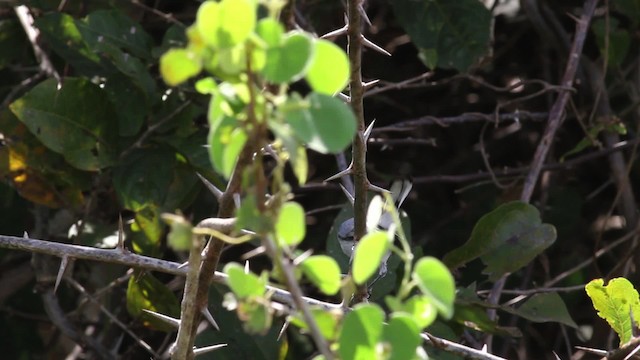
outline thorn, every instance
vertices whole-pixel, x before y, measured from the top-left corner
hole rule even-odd
[[[379,187],[367,181],[368,183],[368,190],[380,193],[390,193],[389,190]]]
[[[117,247],[120,252],[125,253],[127,252],[124,245],[124,230],[122,216],[123,215],[119,214],[118,233],[118,240]]]
[[[249,260],[247,260],[246,259],[244,268],[245,274],[249,274],[250,273]]]
[[[223,192],[214,185],[203,176],[200,173],[196,172],[196,174],[200,179],[206,187],[214,196],[218,201],[222,196]]]
[[[487,353],[488,347],[489,346],[485,343],[482,347],[481,352],[486,353]]]
[[[362,35],[361,34],[361,39],[364,45],[378,52],[388,56],[392,56],[390,53],[381,47],[375,44]]]
[[[367,142],[371,134],[375,123],[375,118],[369,125],[366,129],[363,134],[364,142],[365,143]]]
[[[353,195],[341,184],[340,185],[340,186],[343,191],[343,192],[353,207],[355,200],[355,199]]]
[[[23,236],[23,238],[28,239],[29,239],[29,235],[28,235],[27,231],[24,231]]]
[[[263,151],[267,154],[271,156],[272,158],[277,159],[279,158],[278,154],[276,153],[271,144],[269,144],[264,147],[263,146]]]
[[[208,353],[209,352],[216,350],[220,348],[225,347],[228,345],[226,344],[218,344],[220,345],[215,345],[199,348],[193,350],[194,355],[196,356]]]
[[[266,252],[266,248],[264,246],[260,246],[256,248],[247,252],[241,256],[242,261],[243,260],[247,260],[254,257],[262,254]]]
[[[201,312],[210,324],[218,331],[220,331],[220,329],[217,323],[213,317],[211,313],[207,307],[204,307]]]
[[[374,86],[379,83],[380,80],[378,79],[373,80],[368,82],[362,82],[362,85],[364,88],[366,90]]]
[[[349,98],[351,97],[340,92],[335,95],[342,100],[347,103],[350,103],[351,99]]]
[[[239,209],[241,205],[241,201],[240,194],[238,193],[234,193],[233,196],[234,203],[236,207],[236,209]]]
[[[189,264],[188,260],[187,262],[185,262],[179,265],[178,268],[179,269],[187,267]]]
[[[293,261],[293,264],[296,266],[300,265],[303,261],[310,257],[313,253],[313,249],[308,249],[300,255],[296,257]]]
[[[348,30],[348,26],[346,25],[341,28],[331,31],[321,36],[320,38],[324,39],[331,38],[339,36],[346,34]]]
[[[283,324],[283,325],[278,335],[277,340],[278,341],[279,341],[284,333],[288,327],[290,323],[290,322],[287,318]]]
[[[166,315],[162,314],[146,309],[142,309],[144,312],[156,318],[157,319],[162,321],[174,327],[178,328],[180,325],[180,320]]]
[[[64,275],[66,270],[69,263],[69,256],[65,255],[61,258],[61,261],[56,280],[54,287],[54,295],[57,291],[57,289]]]
[[[360,13],[362,17],[367,24],[368,26],[372,26],[372,24],[363,6],[364,1],[362,1],[358,6],[358,10]]]
[[[352,171],[352,164],[350,164],[348,168],[344,170],[343,170],[336,174],[324,180],[324,182],[328,182],[342,177],[346,175],[350,175]]]

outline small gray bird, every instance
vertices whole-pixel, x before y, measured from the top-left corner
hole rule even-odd
[[[354,218],[350,218],[341,223],[338,229],[337,235],[339,243],[344,254],[348,256],[352,260],[355,243],[354,242]],[[396,181],[391,185],[390,193],[398,210],[412,189],[412,183],[406,179],[402,181]],[[380,217],[378,224],[378,228],[382,230],[388,230],[393,222],[393,219],[391,213],[385,211]],[[378,278],[385,276],[387,272],[387,261],[391,253],[389,251],[383,258],[380,265]]]

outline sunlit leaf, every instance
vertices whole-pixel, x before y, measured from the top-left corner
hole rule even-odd
[[[295,202],[287,202],[282,207],[278,216],[275,227],[277,238],[280,244],[290,246],[297,246],[304,238],[306,230],[304,207]]]
[[[603,279],[595,279],[591,281],[586,285],[585,289],[600,317],[606,320],[607,322],[618,335],[620,340],[620,346],[626,343],[633,337],[633,327],[640,327],[640,315],[640,301],[638,292],[630,282],[624,278],[616,278],[611,280],[605,286]]]
[[[307,80],[314,91],[329,95],[333,95],[345,88],[348,81],[350,72],[349,61],[344,50],[340,48],[332,42],[321,39],[316,41],[315,50],[315,54],[310,67],[306,75]]]
[[[386,232],[379,231],[375,231],[364,236],[357,244],[354,251],[353,262],[353,279],[356,284],[363,284],[375,273],[380,266],[382,259],[389,250],[390,244],[389,237]]]
[[[334,295],[339,291],[341,283],[341,276],[339,267],[334,259],[325,255],[314,255],[316,256],[311,256],[303,261],[301,266],[304,273],[322,292],[328,295]]]
[[[234,46],[245,41],[254,29],[256,22],[256,11],[255,2],[251,0],[223,0],[219,2],[211,1],[205,1],[200,7],[197,13],[196,20],[196,26],[206,43],[213,47],[226,48]]]
[[[178,85],[199,73],[202,67],[200,60],[195,53],[193,53],[185,49],[171,49],[160,58],[160,72],[167,85],[172,86]]]
[[[353,310],[347,314],[344,320],[342,331],[340,335],[338,352],[342,359],[378,359],[376,346],[381,339],[383,330],[384,313],[378,305],[372,304],[357,304]]]
[[[421,344],[420,330],[410,315],[402,313],[393,313],[390,318],[387,325],[383,328],[383,339],[391,345],[391,353],[388,359],[393,360],[413,359],[415,356],[417,347]]]
[[[434,257],[422,257],[416,264],[413,274],[413,278],[417,283],[420,289],[432,302],[444,318],[449,319],[453,316],[455,293],[455,282],[450,272],[444,264]]]
[[[253,296],[262,296],[266,290],[266,278],[258,276],[252,273],[246,273],[243,267],[236,263],[229,263],[224,267],[224,271],[228,276],[228,285],[236,296],[241,299]]]

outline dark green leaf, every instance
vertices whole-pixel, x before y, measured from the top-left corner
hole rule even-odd
[[[62,154],[68,163],[82,170],[94,171],[111,165],[115,157],[113,146],[116,142],[117,130],[113,108],[103,90],[85,79],[73,78],[66,78],[60,88],[54,79],[47,80],[39,84],[21,98],[13,102],[10,107],[14,113],[45,146],[58,153]]]
[[[558,322],[575,328],[579,327],[577,325],[571,317],[563,300],[557,293],[542,293],[538,294],[535,294],[517,309],[510,308],[508,311],[512,313],[534,322]]]
[[[475,226],[469,240],[462,246],[452,251],[445,256],[443,261],[451,268],[456,268],[474,259],[480,257],[487,266],[484,272],[490,275],[490,279],[496,279],[507,273],[517,270],[525,265],[555,241],[556,235],[555,228],[551,225],[541,223],[539,212],[535,207],[523,202],[515,201],[500,206],[480,219]]]
[[[436,65],[443,68],[455,68],[463,73],[481,57],[486,54],[490,42],[492,17],[490,12],[480,1],[474,0],[395,0],[391,3],[401,26],[405,29],[415,45],[423,54],[422,58],[427,66]]]
[[[129,281],[126,295],[128,312],[135,318],[140,318],[146,326],[149,326],[155,329],[169,332],[175,330],[175,328],[160,320],[142,311],[144,309],[175,318],[179,318],[180,310],[180,305],[174,294],[162,283],[150,274],[140,272],[136,271]]]

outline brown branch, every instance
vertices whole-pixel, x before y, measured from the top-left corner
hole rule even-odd
[[[40,68],[42,72],[56,79],[59,85],[61,83],[61,77],[60,77],[48,56],[40,46],[38,40],[40,32],[34,25],[34,19],[29,9],[26,5],[20,5],[13,8],[29,40]]]
[[[466,113],[461,115],[449,117],[445,117],[425,116],[398,122],[392,125],[382,127],[374,128],[372,132],[374,133],[394,131],[411,131],[416,126],[437,125],[445,127],[453,124],[457,124],[479,122],[490,122],[499,123],[507,121],[521,121],[526,120],[541,121],[547,118],[548,113],[520,111],[516,112],[496,115],[494,114],[472,113]]]
[[[521,200],[529,203],[541,170],[556,133],[562,123],[564,115],[564,110],[570,95],[568,90],[560,91],[559,95],[551,109],[549,117],[549,121],[533,159],[529,173],[526,178],[521,196]],[[563,87],[568,88],[572,87],[590,22],[595,10],[598,0],[587,0],[584,6],[583,14],[577,25],[576,32],[564,74],[561,83]]]

